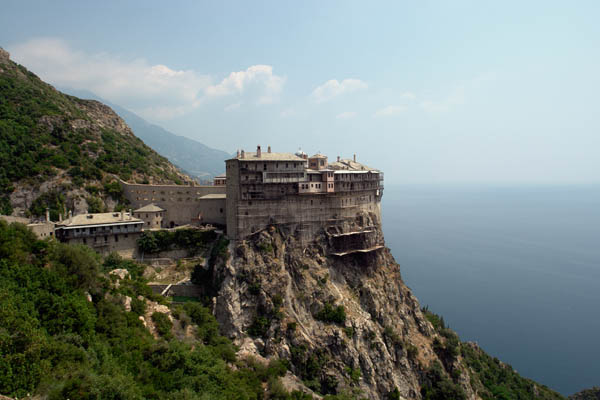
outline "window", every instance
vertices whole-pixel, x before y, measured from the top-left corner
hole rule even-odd
[[[83,238],[83,244],[87,244],[87,242],[86,238]]]
[[[115,235],[114,238],[115,238],[115,242],[118,242],[118,235]]]
[[[223,213],[223,208],[220,208],[220,213]]]

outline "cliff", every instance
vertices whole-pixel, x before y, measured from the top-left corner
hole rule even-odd
[[[247,239],[230,245],[228,261],[207,272],[206,288],[213,291],[214,313],[221,326],[222,332],[240,346],[240,355],[254,355],[260,358],[288,360],[291,374],[286,381],[290,389],[301,389],[314,395],[343,394],[358,398],[381,399],[462,398],[467,399],[492,398],[504,392],[523,398],[562,398],[556,393],[520,376],[510,367],[490,357],[474,344],[460,343],[456,334],[444,326],[443,320],[420,307],[418,301],[402,281],[400,268],[387,248],[365,252],[356,252],[341,256],[333,238],[342,233],[371,230],[371,236],[359,235],[352,241],[355,248],[369,248],[373,241],[382,243],[381,222],[378,213],[361,213],[353,220],[332,230],[324,228],[308,246],[300,244],[292,234],[272,226]]]
[[[95,212],[113,208],[122,199],[119,195],[119,185],[110,185],[118,178],[135,182],[180,183],[191,180],[165,159],[143,143],[111,108],[97,101],[81,99],[61,93],[22,66],[11,61],[7,52],[2,50],[0,54],[0,164],[0,213],[5,214],[42,216],[47,206],[55,219],[66,207],[80,213],[88,209]]]

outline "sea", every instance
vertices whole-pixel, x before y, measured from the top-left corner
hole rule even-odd
[[[386,184],[382,202],[383,228],[387,245],[400,265],[403,280],[412,290],[422,305],[443,316],[448,325],[459,334],[461,340],[477,342],[486,352],[509,364],[521,374],[566,395],[600,384],[600,185],[395,185]]]

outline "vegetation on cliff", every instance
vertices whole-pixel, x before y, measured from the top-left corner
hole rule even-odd
[[[12,210],[10,195],[17,187],[25,185],[36,187],[51,180],[56,180],[55,188],[63,193],[74,188],[86,189],[90,185],[91,190],[85,192],[87,196],[107,196],[118,195],[109,185],[118,177],[125,180],[164,182],[181,182],[183,175],[163,157],[144,144],[110,108],[96,101],[82,100],[59,92],[22,66],[3,58],[0,62],[0,166],[0,213],[9,214]],[[29,211],[39,215],[39,209],[35,207]]]
[[[131,399],[263,399],[265,395],[278,399],[305,399],[301,393],[288,394],[277,379],[286,372],[285,364],[277,361],[264,365],[249,359],[236,359],[234,347],[229,340],[219,334],[217,322],[210,312],[199,303],[189,303],[172,309],[173,321],[164,313],[154,311],[151,315],[158,337],[154,337],[140,320],[150,300],[165,302],[164,298],[153,294],[142,277],[143,267],[131,261],[125,261],[114,255],[103,260],[88,247],[63,245],[52,240],[40,241],[24,225],[0,223],[0,345],[0,394],[22,397],[29,393],[46,396],[50,399],[93,399],[98,398]],[[175,338],[173,327],[175,323],[183,327],[192,326],[194,337]],[[127,270],[129,276],[116,282],[116,276],[106,273],[117,268]],[[123,300],[127,296],[132,299],[129,313],[123,306]]]
[[[459,357],[470,370],[472,378],[471,384],[478,388],[478,394],[483,400],[494,399],[564,399],[561,395],[545,386],[521,376],[509,365],[501,362],[498,358],[492,357],[479,348],[475,343],[462,343],[455,332],[445,325],[445,320],[425,307],[422,311],[443,340],[434,341],[434,349],[443,361],[444,367],[451,377],[460,377],[460,364],[456,363]],[[465,398],[463,393],[460,398],[458,386],[442,374],[442,365],[436,364],[427,371],[427,378],[422,388],[423,399]],[[451,397],[450,393],[455,393]]]

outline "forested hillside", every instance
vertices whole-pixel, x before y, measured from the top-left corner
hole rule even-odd
[[[51,399],[224,399],[306,399],[311,397],[298,392],[291,394],[284,390],[278,378],[287,372],[286,362],[275,360],[266,365],[249,358],[236,358],[236,349],[228,339],[219,334],[217,322],[208,309],[196,302],[162,308],[163,312],[154,311],[148,319],[148,307],[159,308],[170,303],[164,297],[153,294],[142,276],[143,267],[114,255],[103,259],[86,246],[71,246],[52,241],[39,241],[25,226],[18,224],[8,225],[0,220],[0,352],[0,394],[22,398],[28,394],[47,396]],[[122,278],[108,272],[119,268],[128,271]],[[144,324],[153,324],[153,335]]]
[[[59,92],[22,66],[9,60],[8,53],[0,49],[0,166],[0,214],[11,214],[16,207],[19,211],[36,214],[38,210],[50,206],[54,213],[58,212],[56,205],[63,202],[62,207],[75,208],[77,202],[80,208],[94,207],[99,208],[113,207],[118,200],[117,187],[109,185],[118,178],[139,182],[159,182],[182,183],[190,178],[183,174],[179,170],[136,137],[122,119],[104,104],[90,100],[82,100]],[[42,204],[33,205],[37,199],[43,195]],[[113,200],[106,203],[108,196]]]

